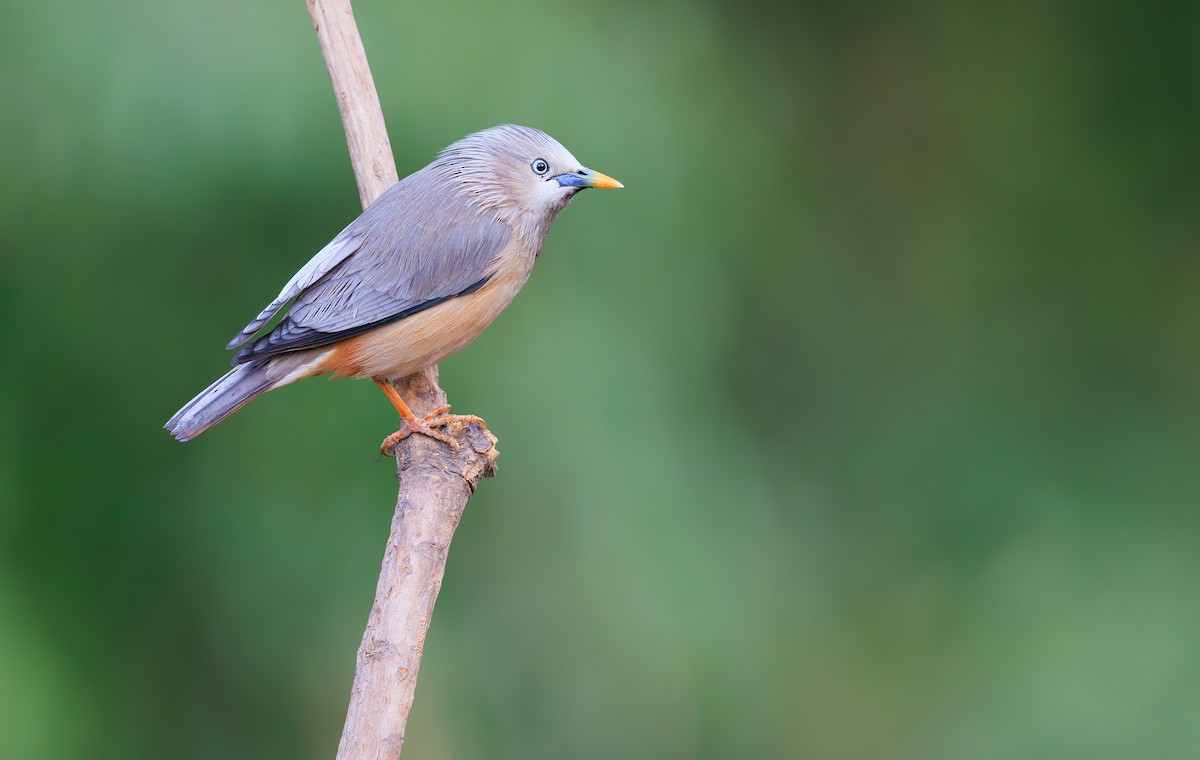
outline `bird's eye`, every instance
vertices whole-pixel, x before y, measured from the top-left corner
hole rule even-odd
[[[535,174],[541,176],[546,174],[549,170],[548,162],[544,158],[539,158],[532,161],[531,168]]]

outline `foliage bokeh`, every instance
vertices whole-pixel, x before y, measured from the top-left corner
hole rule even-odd
[[[504,120],[540,126],[628,189],[583,195],[557,222],[529,287],[481,339],[441,368],[455,408],[484,415],[500,438],[500,476],[479,489],[459,530],[426,652],[406,749],[414,757],[1194,757],[1199,750],[1200,504],[1200,198],[1197,171],[1200,5],[1176,4],[749,2],[459,3],[359,1],[357,10],[402,175],[463,134]],[[371,383],[308,381],[265,396],[195,442],[179,446],[159,426],[223,368],[223,344],[358,208],[340,125],[307,15],[298,2],[115,3],[9,3],[0,26],[0,70],[5,92],[0,219],[0,421],[0,755],[7,757],[330,757],[395,497],[393,466],[373,453],[396,420]]]

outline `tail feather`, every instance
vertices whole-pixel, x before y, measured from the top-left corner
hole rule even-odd
[[[275,387],[277,383],[268,375],[269,360],[259,360],[238,365],[199,394],[175,414],[164,426],[178,441],[190,440],[236,411],[254,398]]]

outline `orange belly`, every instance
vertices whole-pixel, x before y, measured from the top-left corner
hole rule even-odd
[[[365,334],[334,344],[312,374],[332,373],[337,377],[360,377],[377,379],[398,378],[412,374],[442,361],[466,346],[510,303],[527,279],[530,267],[513,268],[518,271],[502,269],[484,286],[473,293],[455,298],[393,323],[385,325]]]

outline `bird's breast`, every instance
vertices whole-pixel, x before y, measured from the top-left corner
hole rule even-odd
[[[537,252],[514,242],[497,257],[498,265],[492,277],[479,290],[449,300],[400,320],[336,344],[321,364],[321,372],[331,372],[340,377],[398,378],[412,374],[442,361],[463,348],[481,333],[513,299],[529,277]]]

